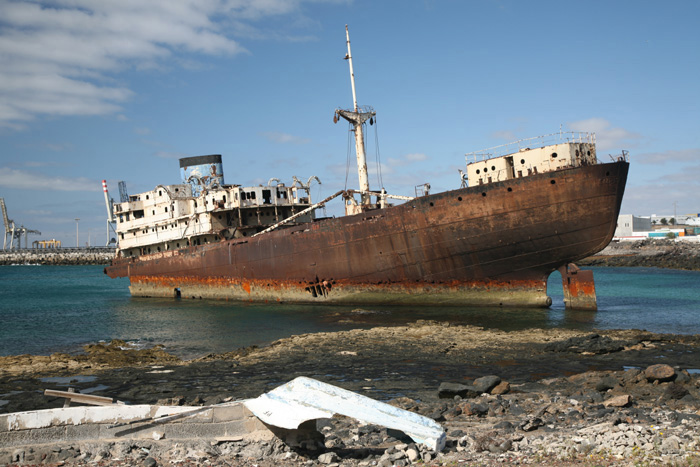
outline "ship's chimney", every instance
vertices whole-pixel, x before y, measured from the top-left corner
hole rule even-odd
[[[179,159],[181,176],[183,183],[189,183],[192,188],[192,192],[194,196],[199,196],[203,188],[209,188],[214,184],[219,186],[224,184],[223,171],[221,155],[207,155],[203,156],[199,156],[183,158]]]

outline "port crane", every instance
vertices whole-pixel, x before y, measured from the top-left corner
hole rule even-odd
[[[5,250],[7,246],[7,241],[9,236],[9,248],[12,249],[15,247],[14,240],[17,239],[17,249],[21,248],[21,243],[22,235],[24,235],[26,249],[28,246],[28,239],[27,241],[28,234],[42,235],[40,231],[26,228],[21,224],[18,228],[15,223],[15,222],[8,217],[7,210],[4,198],[0,198],[0,205],[2,212],[5,229],[5,233],[3,245],[3,250]]]

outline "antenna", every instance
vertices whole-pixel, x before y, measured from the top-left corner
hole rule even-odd
[[[105,199],[106,206],[107,210],[107,242],[106,246],[108,246],[114,241],[110,239],[110,231],[114,233],[116,239],[118,237],[116,233],[115,226],[116,220],[113,209],[114,200],[110,198],[107,186],[106,180],[103,180],[102,182]],[[124,182],[119,182],[120,194],[121,195],[122,188],[122,184],[124,184],[124,193],[128,199],[128,194],[126,194],[126,188]]]
[[[128,202],[129,199],[127,191],[126,184],[124,181],[120,181],[119,180],[118,185],[120,196],[120,202]]]

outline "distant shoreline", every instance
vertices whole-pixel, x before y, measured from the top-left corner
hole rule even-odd
[[[700,243],[659,239],[649,239],[638,241],[613,242],[600,252],[575,263],[580,266],[611,267],[654,267],[684,270],[700,270]],[[112,260],[115,250],[111,248],[101,247],[91,247],[89,248],[68,248],[52,250],[33,249],[13,250],[0,251],[0,265],[18,265],[33,264],[46,265],[107,265]]]
[[[39,249],[0,250],[0,265],[82,265],[108,265],[114,256],[115,249],[104,247],[88,247],[86,248]]]
[[[683,270],[700,270],[700,243],[662,239],[647,239],[639,241],[632,241],[612,242],[603,250],[595,255],[576,262],[577,266],[616,267],[654,267]]]

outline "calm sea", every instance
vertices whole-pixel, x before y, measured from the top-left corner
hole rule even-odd
[[[255,344],[260,345],[295,334],[407,323],[420,319],[431,319],[508,330],[557,327],[579,329],[644,329],[655,332],[700,334],[700,272],[666,270],[651,268],[594,268],[600,309],[596,312],[565,311],[563,304],[560,277],[555,272],[549,282],[549,294],[555,302],[550,309],[495,309],[403,307],[364,307],[305,305],[256,304],[219,301],[132,298],[128,291],[128,280],[110,279],[103,274],[101,266],[0,266],[0,355],[37,354],[44,355],[58,351],[77,352],[83,344],[120,338],[137,346],[165,345],[169,351],[184,358],[190,358],[210,353],[220,353]]]

